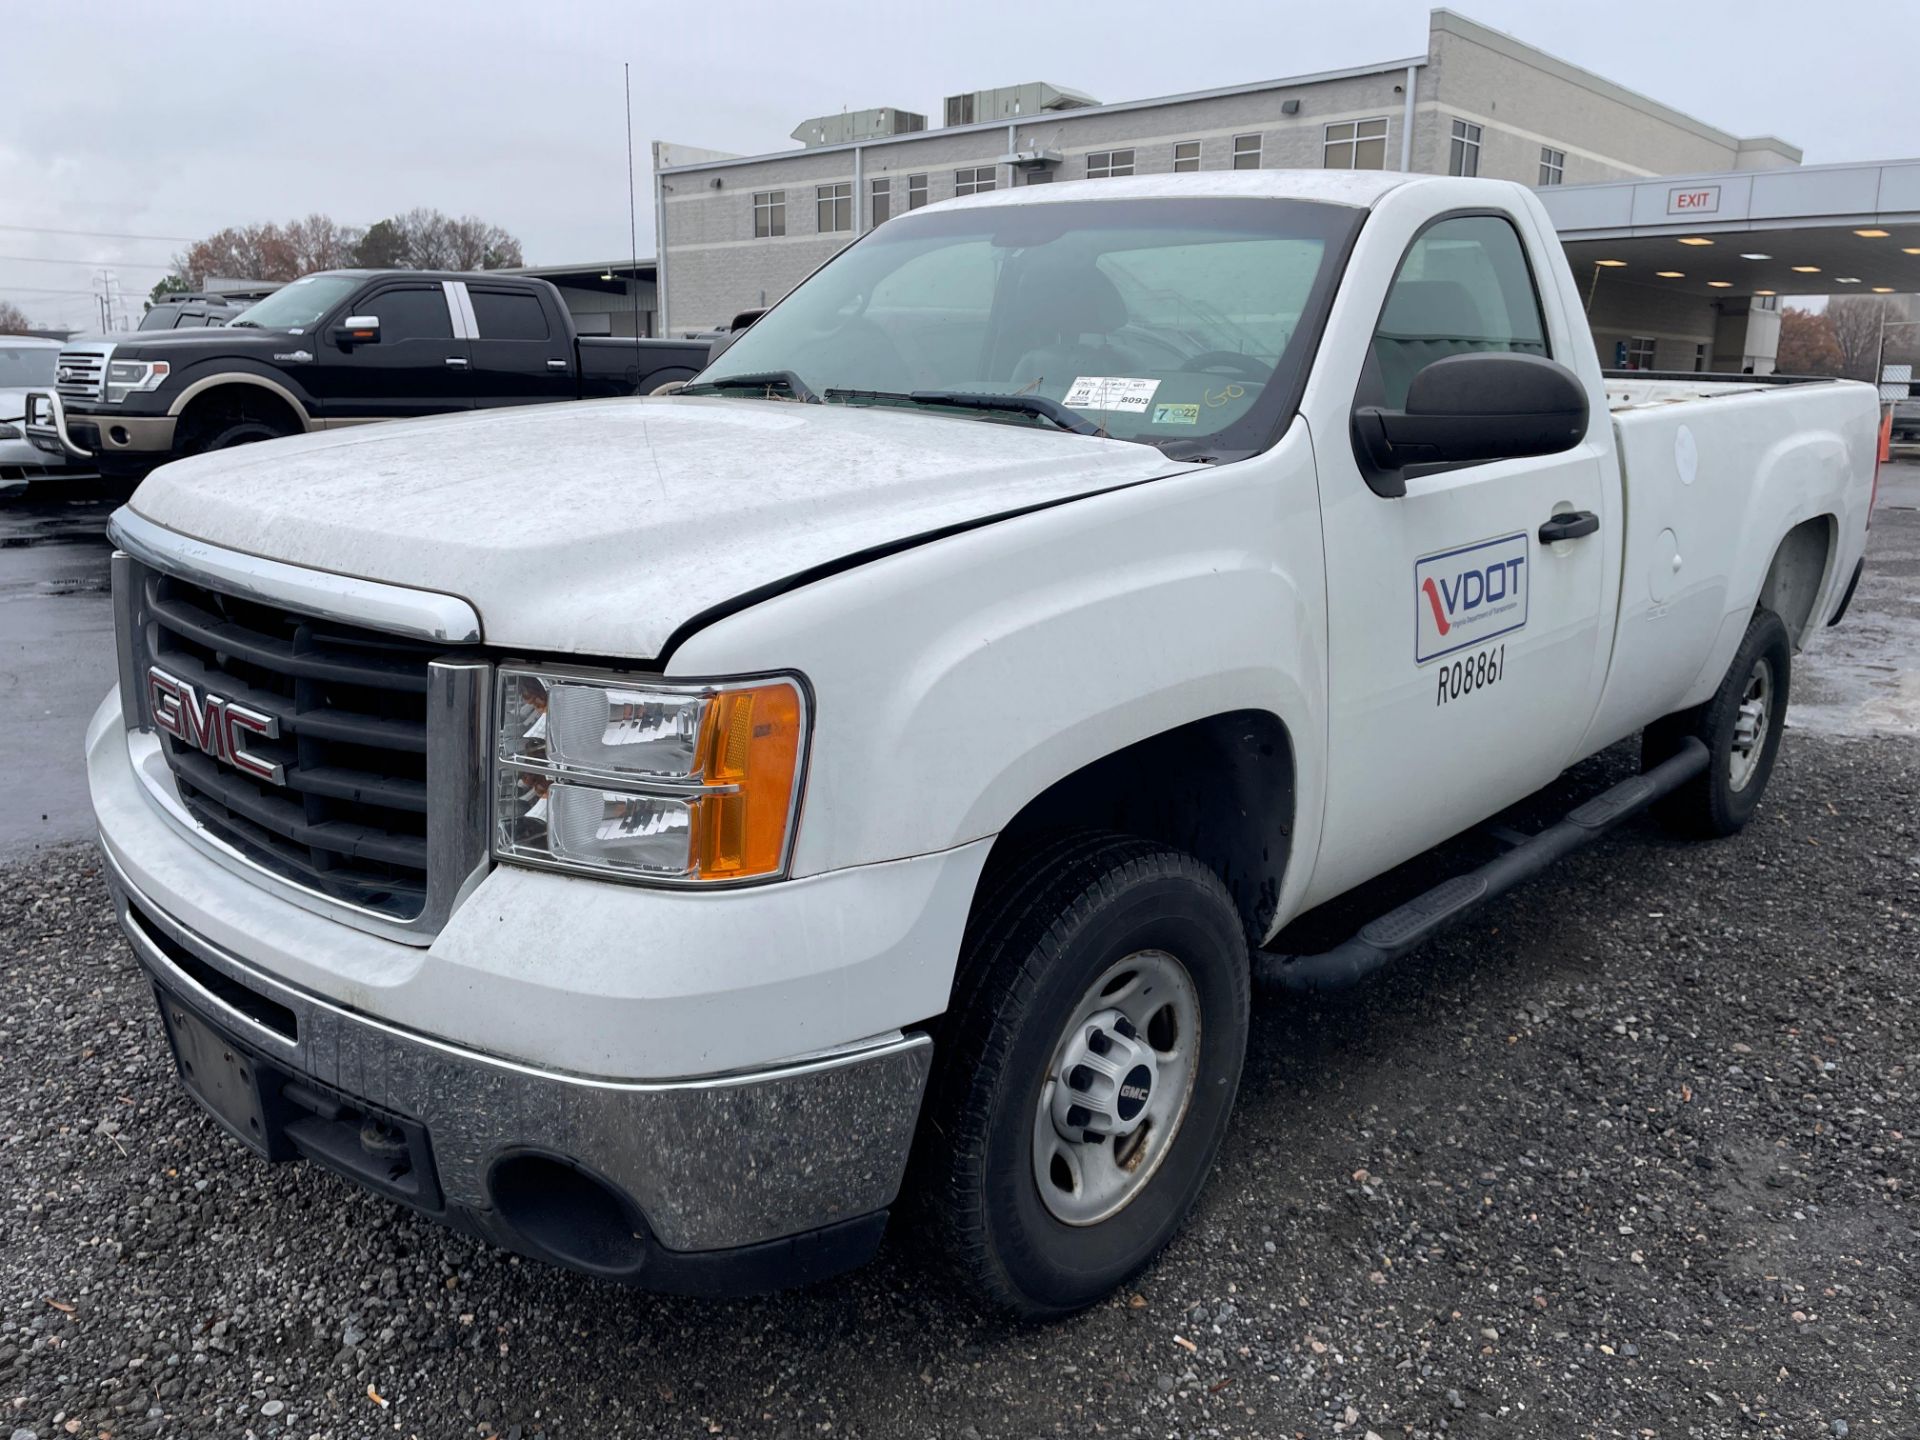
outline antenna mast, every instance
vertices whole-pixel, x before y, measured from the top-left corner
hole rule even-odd
[[[625,90],[627,161],[629,185],[630,264],[628,288],[632,311],[635,354],[634,384],[637,392],[640,373],[640,344],[641,332],[638,284],[637,241],[637,216],[631,108],[630,62],[623,62],[623,82]]]

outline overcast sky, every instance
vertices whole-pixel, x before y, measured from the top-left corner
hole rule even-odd
[[[656,138],[744,153],[784,148],[797,121],[826,112],[890,104],[938,117],[944,94],[1042,78],[1116,101],[1424,54],[1428,6],[1415,0],[1223,0],[1178,4],[1109,0],[1097,7],[1005,0],[939,5],[814,0],[802,5],[555,3],[234,3],[0,0],[0,293],[46,325],[91,324],[95,305],[86,292],[103,265],[116,269],[133,311],[180,244],[174,240],[45,235],[18,226],[191,239],[227,226],[321,211],[358,225],[420,204],[485,217],[520,237],[530,263],[603,259],[628,253],[622,60],[631,60],[641,254],[652,254],[647,143]],[[1459,11],[1736,134],[1775,134],[1803,148],[1807,164],[1914,154],[1912,94],[1920,52],[1920,5],[1894,0],[1617,0],[1603,6],[1540,0],[1458,0]]]

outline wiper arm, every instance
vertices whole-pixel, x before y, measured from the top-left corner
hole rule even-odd
[[[790,370],[769,370],[765,371],[731,375],[692,382],[679,393],[683,393],[705,389],[769,389],[784,386],[794,400],[806,403],[822,403],[821,398],[796,374]]]
[[[1047,397],[1036,394],[993,394],[946,390],[920,390],[909,392],[894,392],[852,389],[828,389],[827,399],[893,401],[913,404],[1025,414],[1046,420],[1073,433],[1091,436],[1103,435],[1102,428]]]

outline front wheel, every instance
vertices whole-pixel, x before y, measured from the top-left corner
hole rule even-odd
[[[1734,835],[1749,822],[1769,781],[1784,728],[1791,669],[1791,641],[1784,623],[1774,611],[1757,610],[1716,693],[1703,706],[1666,718],[1647,728],[1642,740],[1643,766],[1649,768],[1671,755],[1684,738],[1698,737],[1711,754],[1706,770],[1664,799],[1657,808],[1660,817],[1681,832],[1709,838]]]
[[[209,425],[187,453],[202,453],[285,437],[293,432],[271,421],[242,417],[234,417]]]
[[[971,924],[922,1143],[921,1174],[952,1264],[970,1288],[1001,1308],[1030,1317],[1064,1314],[1093,1303],[1142,1268],[1175,1234],[1198,1196],[1224,1136],[1241,1069],[1249,1022],[1249,962],[1242,920],[1221,881],[1193,857],[1142,840],[1085,834],[1062,838],[989,881]]]

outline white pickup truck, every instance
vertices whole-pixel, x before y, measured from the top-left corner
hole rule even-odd
[[[905,1185],[928,1239],[986,1298],[1027,1315],[1084,1307],[1145,1264],[1181,1225],[1224,1139],[1256,984],[1343,985],[1649,802],[1701,834],[1731,834],[1752,815],[1779,747],[1793,655],[1841,614],[1860,567],[1876,475],[1876,397],[1863,385],[1608,381],[1547,215],[1519,185],[1404,175],[1263,172],[1141,178],[985,194],[900,216],[851,246],[741,335],[681,394],[396,423],[184,459],[151,475],[113,522],[121,678],[87,735],[93,801],[113,891],[187,1086],[228,1131],[269,1158],[312,1158],[383,1194],[528,1255],[642,1285],[717,1293],[806,1281],[870,1256]],[[1317,955],[1275,952],[1288,921],[1543,788],[1573,762],[1644,730],[1645,773]]]

